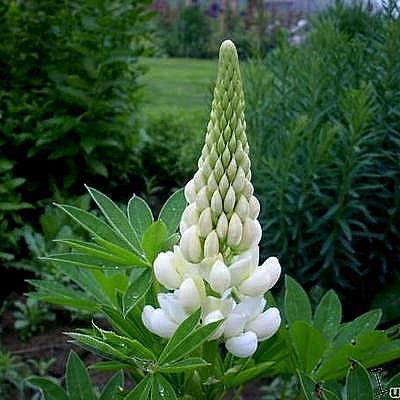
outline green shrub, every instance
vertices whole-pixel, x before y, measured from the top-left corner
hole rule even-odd
[[[201,143],[204,127],[199,123],[202,119],[201,112],[193,112],[189,114],[179,114],[176,112],[164,112],[159,114],[148,113],[145,128],[146,134],[142,146],[141,154],[142,170],[146,181],[151,181],[151,186],[161,189],[169,188],[176,189],[183,186],[190,178],[194,174],[196,166],[196,155],[201,151]]]
[[[127,0],[82,2],[74,1],[29,0],[23,2],[5,1],[0,8],[0,20],[2,27],[0,34],[0,130],[2,134],[0,152],[8,157],[2,157],[1,168],[6,170],[0,189],[0,212],[6,216],[1,228],[8,232],[20,225],[22,215],[25,223],[37,218],[37,213],[21,212],[27,203],[37,205],[38,200],[52,198],[58,189],[65,194],[79,194],[81,182],[95,182],[101,185],[127,184],[136,164],[135,148],[138,142],[137,79],[142,72],[136,58],[144,52],[148,33],[148,14],[145,2],[132,2]],[[10,252],[10,247],[2,241],[0,247],[4,253]]]
[[[366,307],[365,299],[369,299],[382,283],[389,280],[400,260],[398,245],[400,238],[400,170],[398,160],[400,140],[400,80],[398,72],[400,65],[400,20],[381,15],[372,15],[357,7],[333,9],[317,21],[305,44],[293,49],[282,39],[278,48],[262,63],[253,63],[247,70],[248,123],[252,143],[256,188],[263,204],[264,250],[269,254],[280,254],[284,266],[302,282],[309,285],[319,283],[326,287],[336,287],[353,298],[353,309]],[[357,20],[358,32],[349,32],[353,20]]]
[[[209,21],[203,9],[200,6],[194,5],[193,6],[183,7],[175,21],[161,23],[162,46],[169,56],[178,57],[183,57],[204,58],[208,56],[208,49],[210,34]]]

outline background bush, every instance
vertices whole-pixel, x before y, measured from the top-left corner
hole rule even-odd
[[[128,177],[134,176],[137,163],[136,146],[138,142],[138,113],[137,78],[143,73],[138,65],[138,56],[145,53],[148,43],[150,13],[146,12],[147,2],[133,2],[126,0],[98,0],[89,2],[73,1],[30,0],[22,2],[3,1],[0,8],[1,31],[0,36],[0,130],[2,134],[0,144],[2,179],[0,189],[3,236],[24,222],[36,220],[42,209],[40,200],[54,197],[58,191],[65,197],[81,193],[83,182],[107,186],[108,190],[117,187],[123,192],[124,188],[131,193],[133,188],[128,186]],[[10,242],[15,242],[15,235],[9,235],[8,242],[2,240],[0,251],[9,254]],[[20,211],[28,207],[37,207],[34,211]],[[3,254],[3,259],[10,256]]]
[[[337,288],[352,302],[351,313],[366,306],[365,301],[385,283],[394,277],[394,272],[400,260],[398,245],[400,238],[399,148],[400,116],[400,80],[398,72],[400,65],[400,21],[384,15],[371,15],[360,6],[344,7],[339,5],[314,22],[314,28],[304,45],[297,48],[288,46],[285,37],[264,62],[254,63],[247,69],[247,117],[253,155],[256,186],[262,202],[263,249],[266,254],[279,254],[287,271],[309,286],[316,284]]]

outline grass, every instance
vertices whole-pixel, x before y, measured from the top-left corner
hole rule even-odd
[[[144,105],[144,114],[170,112],[198,114],[201,118],[208,115],[212,88],[216,77],[217,69],[217,60],[203,60],[171,58],[145,58],[140,61],[147,69],[147,73],[140,79],[143,86]]]

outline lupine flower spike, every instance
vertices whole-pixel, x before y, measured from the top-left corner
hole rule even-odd
[[[262,232],[258,219],[260,205],[253,193],[248,144],[245,132],[244,101],[238,58],[234,44],[228,40],[223,42],[220,49],[218,74],[207,132],[196,174],[185,186],[185,196],[188,203],[180,223],[181,240],[174,250],[159,254],[154,263],[154,272],[157,279],[171,293],[159,293],[158,298],[160,308],[156,309],[149,305],[144,308],[142,318],[145,325],[151,332],[168,339],[181,322],[199,307],[202,311],[201,323],[206,324],[223,319],[223,323],[210,340],[223,340],[228,351],[239,357],[249,357],[256,351],[258,342],[268,339],[278,330],[281,321],[278,309],[273,307],[266,309],[265,293],[275,285],[281,273],[281,268],[277,258],[271,257],[259,266],[259,248]]]

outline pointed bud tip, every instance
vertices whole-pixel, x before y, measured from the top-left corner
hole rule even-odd
[[[229,58],[233,56],[237,59],[238,57],[236,47],[234,43],[230,40],[226,40],[224,41],[223,41],[220,47],[220,51],[219,53],[220,59],[224,58],[227,56]]]

